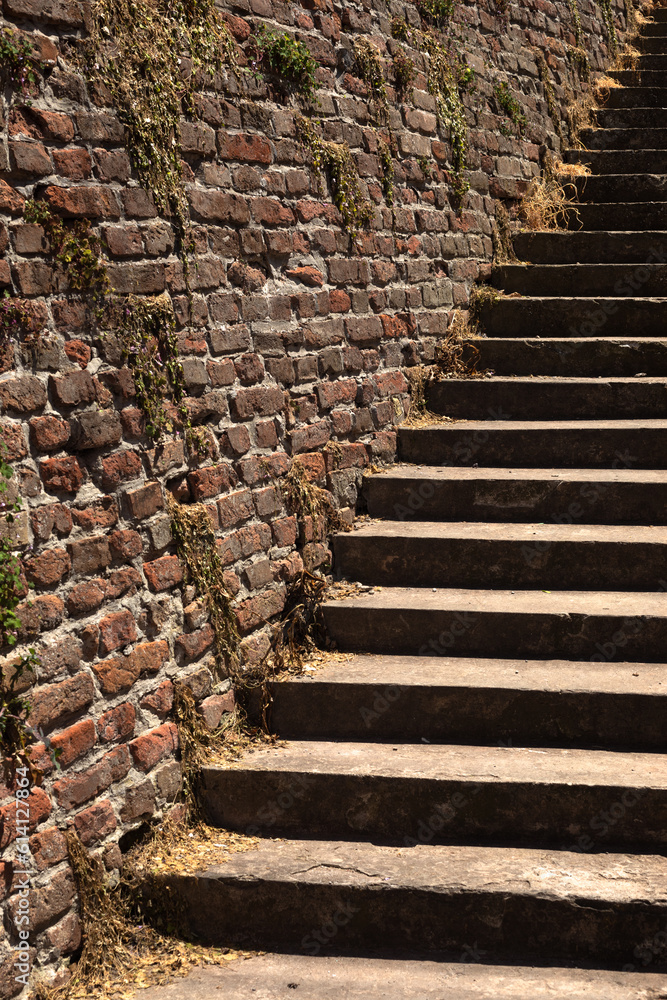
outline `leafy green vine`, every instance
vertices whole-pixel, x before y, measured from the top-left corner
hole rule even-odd
[[[366,84],[372,104],[380,121],[386,121],[387,115],[387,94],[381,57],[377,47],[366,38],[356,39],[354,46],[354,52],[356,69],[359,76]]]
[[[251,38],[250,52],[251,60],[251,71],[256,75],[268,71],[276,80],[280,89],[294,93],[305,101],[317,101],[318,84],[316,74],[320,64],[311,56],[308,46],[287,33],[278,34],[269,30],[262,26],[258,35]]]
[[[547,63],[543,53],[538,51],[535,57],[539,76],[544,88],[544,94],[549,114],[554,124],[554,128],[557,135],[561,142],[564,141],[564,137],[558,104],[556,98]]]
[[[524,113],[521,105],[512,93],[507,82],[505,81],[495,83],[493,90],[494,96],[498,107],[501,113],[504,112],[511,123],[515,126],[518,136],[523,136],[527,123],[527,119]],[[500,130],[503,135],[508,136],[512,134],[512,130],[509,126],[509,123],[505,119],[500,126]]]
[[[127,300],[111,303],[107,316],[109,322],[118,332],[123,358],[132,372],[138,404],[146,420],[145,431],[150,440],[158,444],[165,433],[183,433],[186,445],[199,453],[205,453],[206,445],[202,434],[194,429],[185,401],[186,393],[182,366],[179,358],[173,306],[168,294],[156,297],[142,298],[130,296]]]
[[[224,568],[216,542],[215,533],[207,509],[201,504],[181,505],[172,497],[168,495],[168,508],[173,536],[178,556],[184,568],[186,580],[194,585],[198,597],[203,600],[215,637],[216,660],[220,670],[234,674],[238,665],[238,646],[240,641],[236,616],[232,608],[231,598],[224,581]]]
[[[430,93],[435,96],[438,116],[444,126],[448,129],[452,150],[453,181],[452,190],[459,203],[469,188],[469,184],[464,175],[467,162],[468,144],[468,128],[461,92],[466,90],[474,81],[474,71],[466,65],[465,58],[457,54],[451,55],[435,35],[430,32],[419,33],[420,47],[429,54],[427,86]]]
[[[382,173],[381,176],[381,183],[386,204],[390,207],[394,204],[394,169],[392,151],[391,145],[380,136],[378,136],[378,154]]]
[[[325,175],[329,182],[333,202],[341,214],[345,231],[354,239],[357,235],[358,227],[366,224],[373,218],[373,210],[360,186],[358,172],[347,143],[340,144],[323,140],[311,121],[299,115],[295,121],[298,139],[310,152],[312,159],[312,171],[320,178]]]
[[[600,4],[603,20],[607,29],[609,40],[609,45],[612,55],[616,55],[618,51],[618,40],[615,26],[611,0],[600,0]]]
[[[0,32],[0,83],[20,92],[25,95],[37,84],[39,71],[43,68],[42,63],[33,57],[33,48],[28,39],[17,31],[9,28],[2,28]]]

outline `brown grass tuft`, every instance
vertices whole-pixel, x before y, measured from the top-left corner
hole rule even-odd
[[[554,230],[566,228],[573,215],[578,218],[577,210],[574,206],[572,195],[576,193],[573,184],[562,185],[554,176],[534,179],[519,206],[519,216],[529,230]]]

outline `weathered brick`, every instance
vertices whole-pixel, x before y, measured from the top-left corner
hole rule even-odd
[[[144,696],[140,703],[141,707],[152,711],[159,716],[164,716],[171,710],[173,703],[174,688],[171,681],[165,680],[152,692]]]
[[[65,768],[87,754],[95,744],[96,740],[95,723],[90,719],[84,719],[65,730],[52,738],[51,744],[55,751],[59,751],[58,762],[61,767]]]
[[[235,525],[253,516],[255,512],[251,493],[248,489],[243,489],[229,495],[217,501],[217,507],[220,527],[224,529]]]
[[[286,597],[286,590],[283,584],[273,590],[266,591],[247,600],[238,605],[236,612],[239,626],[243,632],[247,632],[280,613],[284,608]]]
[[[84,845],[89,846],[104,839],[116,829],[117,822],[110,799],[103,799],[76,815],[73,821],[73,825]]]
[[[81,414],[71,423],[72,428],[73,446],[78,450],[88,450],[118,444],[122,436],[122,429],[120,415],[114,410],[87,411]]]
[[[233,225],[245,225],[250,220],[250,210],[245,199],[239,196],[218,191],[199,189],[191,189],[189,193],[190,204],[194,212],[205,221],[216,221]]]
[[[231,402],[232,413],[237,420],[248,420],[255,416],[268,416],[281,412],[285,406],[283,392],[280,388],[271,386],[264,386],[237,390]]]
[[[44,460],[39,463],[40,475],[46,489],[51,492],[65,492],[76,493],[83,483],[84,477],[79,463],[75,457],[70,457]]]
[[[80,805],[100,794],[115,782],[120,781],[128,774],[131,764],[130,752],[124,744],[108,752],[95,764],[86,770],[63,778],[53,784],[53,793],[58,804],[65,809],[71,809]]]
[[[52,548],[24,561],[26,576],[39,587],[47,587],[59,582],[69,571],[71,567],[70,557],[64,549]]]
[[[80,673],[75,676],[53,684],[35,688],[31,694],[31,707],[30,723],[37,729],[51,729],[60,724],[63,720],[90,705],[94,696],[94,687],[92,679],[88,673]]]
[[[33,935],[47,927],[69,910],[75,898],[75,886],[71,870],[66,869],[53,876],[47,884],[39,888],[33,888],[30,895],[30,929]],[[19,913],[19,896],[14,896],[9,906],[9,914],[15,926]]]
[[[211,497],[225,491],[235,484],[235,479],[232,467],[223,464],[193,471],[187,475],[193,498],[197,501]]]
[[[29,422],[32,444],[40,451],[53,451],[61,449],[69,441],[70,431],[69,422],[54,416],[33,417]]]
[[[103,655],[136,641],[137,633],[134,618],[130,611],[126,610],[105,616],[99,623],[100,639],[100,646]]]
[[[118,510],[116,498],[108,495],[92,502],[81,508],[72,508],[71,513],[75,524],[89,533],[96,529],[112,527],[118,520]]]
[[[91,158],[86,149],[82,148],[60,149],[53,149],[52,154],[57,173],[72,180],[85,180],[90,177],[92,169],[92,163]]]
[[[166,723],[134,739],[129,745],[130,752],[135,766],[144,772],[148,772],[161,760],[175,753],[179,747],[177,727],[172,723]]]
[[[24,413],[44,408],[47,401],[46,390],[42,381],[36,376],[24,375],[0,380],[0,401],[4,409],[9,409]]]
[[[18,174],[41,177],[50,174],[53,170],[50,158],[43,144],[36,142],[10,141],[9,145],[10,163],[13,171]]]
[[[140,784],[130,788],[126,793],[125,802],[120,811],[121,818],[124,822],[129,823],[152,816],[155,810],[155,789],[149,778]]]
[[[167,555],[148,563],[144,563],[143,569],[150,588],[154,592],[161,592],[172,588],[183,580],[183,571],[178,556]]]
[[[107,536],[98,536],[68,543],[68,548],[72,561],[72,569],[77,573],[88,575],[106,567],[111,563],[111,555]]]
[[[233,160],[250,163],[259,163],[267,165],[272,162],[272,153],[270,143],[261,135],[244,134],[230,135],[226,129],[218,133],[218,147],[221,158],[225,160]]]
[[[295,517],[285,517],[272,522],[271,526],[273,534],[274,544],[280,547],[285,547],[294,545],[298,535],[298,525]]]
[[[76,615],[87,614],[101,606],[105,599],[107,588],[106,580],[94,579],[77,585],[71,590],[67,598],[67,608],[70,615]]]
[[[175,650],[187,663],[196,660],[212,647],[214,640],[214,633],[212,627],[207,624],[202,628],[192,633],[186,634],[176,637],[174,644]]]
[[[135,451],[128,451],[119,452],[107,457],[102,460],[102,476],[101,483],[103,488],[107,490],[115,490],[123,482],[139,478],[142,472],[142,465],[140,457]]]
[[[127,701],[101,714],[97,726],[100,741],[105,743],[119,741],[133,735],[136,721],[136,714],[134,706]]]
[[[69,372],[61,377],[51,377],[51,387],[56,400],[59,404],[70,407],[89,404],[95,400],[95,386],[92,376],[86,371]]]
[[[67,843],[64,833],[56,827],[51,827],[33,835],[30,839],[29,844],[32,857],[39,872],[58,863],[66,858],[68,854]]]
[[[329,421],[323,420],[304,427],[295,429],[289,432],[289,437],[292,454],[311,450],[322,447],[328,442],[331,436],[331,426]]]
[[[120,211],[117,199],[114,192],[110,189],[99,186],[62,187],[50,186],[45,189],[44,196],[50,208],[60,215],[77,219],[115,219],[120,217]]]
[[[152,515],[164,507],[164,502],[160,485],[158,482],[151,482],[135,490],[130,490],[125,493],[125,499],[131,516],[136,519],[142,519]]]
[[[51,800],[44,790],[33,786],[30,790],[28,798],[24,800],[29,816],[28,823],[29,829],[33,830],[50,815],[52,808]],[[0,809],[0,850],[3,850],[17,838],[17,817],[16,800],[12,801]]]
[[[127,528],[122,531],[114,531],[109,536],[109,545],[114,559],[119,559],[126,560],[133,559],[140,554],[143,548],[143,544],[140,533]]]
[[[80,643],[72,636],[67,636],[55,644],[39,648],[40,666],[40,678],[48,680],[65,671],[75,673],[79,668],[81,657],[81,650]]]

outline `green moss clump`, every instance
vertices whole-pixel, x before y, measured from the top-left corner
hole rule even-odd
[[[267,72],[273,76],[282,91],[293,93],[303,100],[316,102],[318,86],[316,75],[319,64],[311,55],[307,45],[287,33],[278,34],[263,27],[252,41],[254,59],[251,65],[254,72]]]
[[[524,113],[521,105],[512,93],[507,82],[503,81],[495,84],[493,89],[494,97],[500,113],[504,113],[512,124],[516,127],[516,132],[519,137],[523,136],[527,123],[527,119]],[[500,129],[502,134],[507,136],[513,134],[507,119],[501,123]]]

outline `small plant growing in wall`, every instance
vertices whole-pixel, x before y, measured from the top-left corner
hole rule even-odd
[[[386,204],[391,207],[394,202],[394,170],[391,144],[378,135],[378,154],[382,173],[381,176],[381,183]]]
[[[394,16],[391,21],[390,30],[393,38],[404,41],[409,41],[410,29],[404,17]]]
[[[319,64],[312,56],[306,44],[296,39],[288,33],[276,33],[263,27],[252,41],[253,68],[256,74],[268,73],[275,79],[280,89],[294,93],[306,101],[316,101],[318,85],[316,76]]]
[[[499,112],[507,116],[500,124],[500,132],[507,137],[513,134],[512,125],[516,130],[516,134],[522,137],[527,126],[527,120],[521,105],[512,93],[507,82],[496,82],[493,90],[494,96]]]
[[[398,95],[402,97],[406,97],[415,76],[415,66],[413,61],[402,48],[393,57],[392,62],[394,75],[395,87]]]
[[[38,74],[41,64],[33,58],[32,47],[28,39],[15,30],[3,27],[0,31],[0,83],[24,95],[28,94],[38,81]]]
[[[381,56],[375,45],[363,37],[355,41],[354,52],[356,71],[361,79],[366,83],[371,101],[375,108],[377,113],[381,120],[385,120],[387,112],[387,95]]]
[[[450,20],[453,14],[455,6],[455,0],[417,0],[417,6],[422,19],[428,23],[436,27],[444,27]]]

